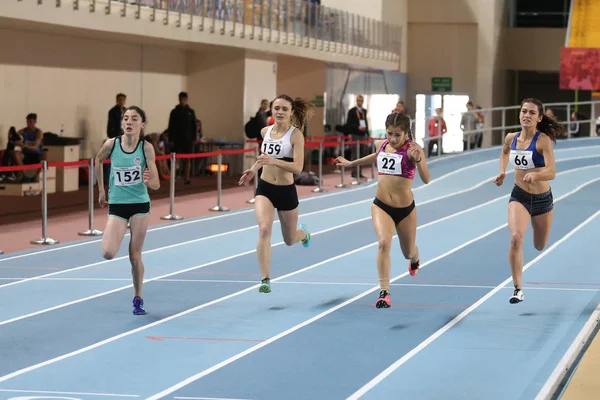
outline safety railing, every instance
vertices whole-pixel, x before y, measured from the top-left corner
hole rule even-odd
[[[48,177],[50,168],[88,168],[88,228],[77,233],[81,236],[101,236],[103,232],[95,228],[94,219],[96,197],[95,193],[96,181],[94,166],[94,158],[70,162],[49,162],[45,160],[37,164],[18,166],[0,167],[0,174],[21,171],[41,170],[41,237],[31,240],[30,244],[41,245],[57,245],[60,241],[48,235]],[[156,156],[156,162],[170,160],[169,214],[159,217],[163,220],[179,221],[185,218],[175,212],[176,199],[175,186],[177,162],[182,160],[217,157],[216,180],[216,205],[208,209],[214,212],[227,212],[231,209],[223,204],[222,197],[223,192],[222,177],[225,170],[223,160],[223,156],[234,155],[243,155],[253,153],[258,158],[261,141],[253,140],[247,140],[251,147],[237,150],[225,150],[210,152],[190,154],[175,154]],[[352,149],[352,159],[361,157],[374,150],[374,139],[360,141],[352,140],[347,136],[312,136],[305,141],[305,147],[309,152],[318,151],[318,181],[314,186],[313,193],[325,193],[323,168],[327,158],[326,152],[331,153],[329,159],[333,156],[344,155],[347,149]],[[346,182],[346,172],[344,167],[336,168],[335,172],[340,173],[340,183],[334,186],[341,189],[362,184],[360,180],[361,173],[360,169],[369,167],[357,167],[350,183]],[[367,182],[375,179],[375,165],[370,165],[371,177]],[[253,188],[257,188],[259,176],[255,175]],[[254,196],[245,203],[254,204]],[[103,164],[110,164],[110,160],[105,160]]]
[[[500,143],[508,133],[520,130],[519,117],[520,105],[482,109],[466,110],[466,105],[460,105],[465,111],[447,113],[443,112],[441,116],[446,126],[446,133],[443,132],[443,123],[433,115],[426,116],[420,112],[412,122],[412,130],[418,143],[423,145],[426,155],[460,152],[483,146],[484,136],[492,136],[489,142],[494,143],[494,135],[496,135],[496,144]],[[581,102],[572,102],[548,103],[544,104],[544,112],[551,112],[555,120],[564,126],[567,134],[556,139],[563,140],[580,136],[598,136],[600,132],[600,113],[597,112],[600,107],[600,101],[585,101]],[[576,119],[571,118],[574,112],[580,116]],[[374,137],[382,137],[384,132],[380,132]],[[438,106],[442,109],[442,104],[438,102]],[[438,145],[440,141],[440,135],[442,144]],[[438,108],[432,105],[432,109]],[[433,146],[435,151],[431,152]]]
[[[147,18],[151,21],[160,21],[165,25],[173,24],[190,30],[195,29],[212,33],[293,46],[316,49],[330,53],[338,53],[378,60],[396,62],[400,61],[402,32],[401,26],[341,10],[317,4],[307,0],[18,0],[22,1],[35,1],[39,4],[50,1],[58,7],[71,3],[74,10],[83,10],[87,7],[90,12],[119,13],[121,17],[132,16],[137,19]]]

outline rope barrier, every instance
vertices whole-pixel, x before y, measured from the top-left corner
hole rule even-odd
[[[42,201],[42,237],[29,242],[33,244],[46,245],[58,244],[59,241],[48,236],[48,169],[53,167],[58,168],[76,168],[85,167],[89,170],[88,193],[88,216],[89,224],[88,229],[77,233],[81,236],[100,236],[104,233],[94,227],[94,187],[96,182],[95,171],[95,158],[66,162],[51,162],[43,161],[37,164],[5,167],[0,167],[0,173],[41,169],[42,173],[41,183],[42,187],[41,193]],[[184,154],[173,153],[154,157],[156,161],[170,160],[170,186],[169,190],[170,210],[168,215],[160,217],[164,220],[180,220],[184,218],[175,213],[175,195],[176,161],[180,159],[192,159],[212,157],[217,157],[218,168],[217,173],[217,204],[208,210],[222,213],[231,210],[222,204],[222,190],[223,156],[253,153],[258,158],[260,151],[259,147],[252,148],[233,150],[225,150],[202,153]],[[323,187],[323,167],[324,149],[329,148],[339,147],[343,155],[347,146],[355,145],[360,157],[360,145],[374,145],[373,139],[359,141],[357,140],[351,141],[349,136],[314,136],[305,142],[305,148],[319,150],[318,180],[318,186],[311,192],[318,193],[327,192]],[[339,188],[344,188],[349,186],[344,182],[345,170],[342,166],[341,171],[341,183],[334,187]],[[262,143],[262,140],[250,139],[246,143]],[[259,178],[257,173],[254,178],[254,185],[256,190]],[[375,178],[374,165],[371,165],[372,177]],[[245,203],[254,204],[254,196]],[[110,159],[106,159],[102,164],[110,164]],[[358,177],[356,183],[352,182],[352,185],[358,184]],[[4,253],[1,249],[0,255]]]

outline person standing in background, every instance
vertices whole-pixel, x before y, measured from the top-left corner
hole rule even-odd
[[[107,134],[107,138],[114,138],[123,134],[123,131],[121,125],[121,119],[126,106],[126,95],[122,93],[118,93],[116,97],[116,105],[110,109],[108,113]]]
[[[188,104],[188,96],[186,92],[181,92],[179,95],[179,104],[171,111],[168,126],[168,131],[169,139],[173,146],[173,151],[182,154],[192,154],[194,151],[194,146],[196,141],[197,131],[197,118],[195,112]],[[189,158],[184,160],[184,164],[185,184],[191,184],[190,176],[191,162]]]
[[[363,108],[364,98],[361,94],[356,97],[356,106],[352,108],[348,111],[346,122],[346,130],[348,134],[350,134],[352,141],[362,141],[368,139],[369,135],[369,128],[367,118],[367,110]],[[352,157],[355,159],[359,159],[363,155],[369,154],[370,152],[368,145],[360,145],[360,154],[357,154],[356,146],[352,145]],[[357,179],[360,178],[366,179],[361,172],[358,177],[355,169],[354,168],[352,171],[352,177]]]

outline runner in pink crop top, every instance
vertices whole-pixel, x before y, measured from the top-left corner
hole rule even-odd
[[[399,149],[394,152],[386,152],[385,149],[389,142],[390,141],[386,139],[380,148],[377,159],[378,175],[392,175],[402,177],[408,179],[414,179],[416,166],[410,159],[407,151],[413,140],[406,140],[404,144]],[[397,155],[401,156],[400,171],[397,170],[396,163],[397,158],[388,156],[387,155]]]
[[[377,187],[371,210],[373,224],[379,244],[376,261],[380,288],[379,297],[375,304],[376,308],[391,308],[390,288],[391,252],[393,235],[397,234],[403,257],[409,261],[407,268],[411,276],[415,276],[420,267],[420,257],[416,242],[417,214],[412,187],[417,171],[424,185],[430,182],[430,176],[423,148],[414,141],[411,130],[411,119],[407,114],[394,112],[387,117],[385,123],[387,138],[383,140],[376,140],[375,151],[353,161],[348,161],[342,155],[336,158],[336,164],[348,168],[364,165],[377,165],[378,175]],[[393,179],[394,176],[405,178],[406,180]],[[387,144],[391,147],[390,152],[386,152]]]

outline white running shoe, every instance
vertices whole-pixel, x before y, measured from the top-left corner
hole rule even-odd
[[[522,289],[515,289],[513,294],[510,298],[509,300],[510,304],[516,304],[523,301],[524,299],[524,295]]]

